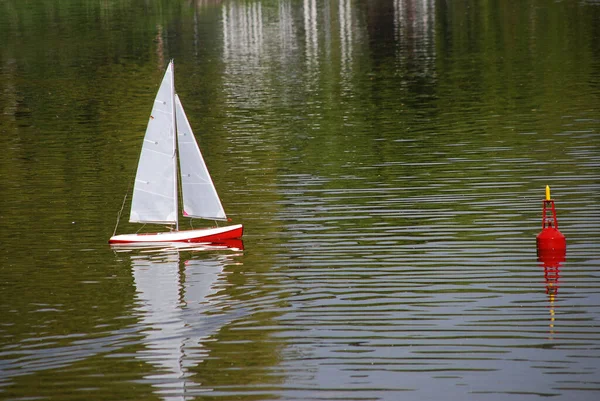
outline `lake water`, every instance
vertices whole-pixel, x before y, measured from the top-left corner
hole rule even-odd
[[[0,4],[0,399],[13,400],[527,400],[532,399],[595,400],[600,396],[600,2],[587,0],[510,2],[409,0],[187,1],[133,0],[7,1]],[[198,248],[122,251],[107,246],[125,197],[131,189],[144,131],[159,82],[169,59],[175,59],[175,83],[229,217],[246,228],[243,243],[232,249]],[[535,239],[540,230],[545,185],[551,186],[561,232],[567,237],[566,259],[537,260]],[[117,233],[135,232],[140,227],[129,222],[128,196]]]

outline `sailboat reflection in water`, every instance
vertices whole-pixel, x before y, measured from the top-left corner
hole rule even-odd
[[[231,312],[223,313],[224,298],[217,295],[222,287],[224,266],[236,263],[235,258],[240,253],[214,254],[198,259],[190,259],[180,263],[180,253],[174,249],[159,253],[153,252],[130,255],[133,275],[136,291],[136,310],[140,319],[136,326],[143,335],[144,348],[137,352],[136,358],[148,363],[155,368],[155,372],[144,377],[154,388],[157,395],[166,400],[183,399],[187,396],[209,390],[193,380],[192,368],[206,359],[208,351],[202,344],[224,326],[236,318],[236,314]]]

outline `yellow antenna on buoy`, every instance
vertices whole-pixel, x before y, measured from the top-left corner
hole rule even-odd
[[[552,200],[551,199],[550,192],[550,188],[547,184],[546,187],[545,193],[546,197],[545,196],[546,201]]]

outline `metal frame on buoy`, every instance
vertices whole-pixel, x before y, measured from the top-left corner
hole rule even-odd
[[[538,257],[546,256],[550,253],[552,257],[560,258],[564,259],[566,252],[566,238],[558,229],[558,222],[556,212],[555,204],[553,199],[551,199],[549,186],[546,186],[546,196],[543,202],[542,219],[542,230],[536,238]]]

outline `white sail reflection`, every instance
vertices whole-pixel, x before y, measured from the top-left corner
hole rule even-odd
[[[208,316],[206,312],[219,312],[219,305],[211,300],[211,296],[219,291],[218,283],[225,265],[230,263],[234,254],[219,255],[206,259],[192,259],[185,261],[181,267],[179,251],[171,249],[158,253],[150,251],[131,256],[132,272],[137,293],[136,308],[140,319],[138,325],[143,336],[144,348],[137,353],[136,357],[155,367],[156,371],[144,378],[155,388],[155,393],[165,400],[182,400],[191,395],[210,390],[193,381],[190,368],[197,365],[205,359],[207,351],[203,348],[203,341],[216,332],[232,318],[221,315]]]
[[[179,254],[175,252],[170,254],[166,254],[164,260],[154,260],[150,258],[132,258],[133,277],[137,291],[138,310],[144,330],[146,348],[138,353],[138,358],[146,361],[160,368],[163,373],[145,377],[158,388],[157,393],[162,394],[168,393],[183,394],[185,377],[181,364],[183,353],[181,337],[185,324],[181,315],[179,272]],[[178,398],[166,396],[162,399],[169,400]]]

